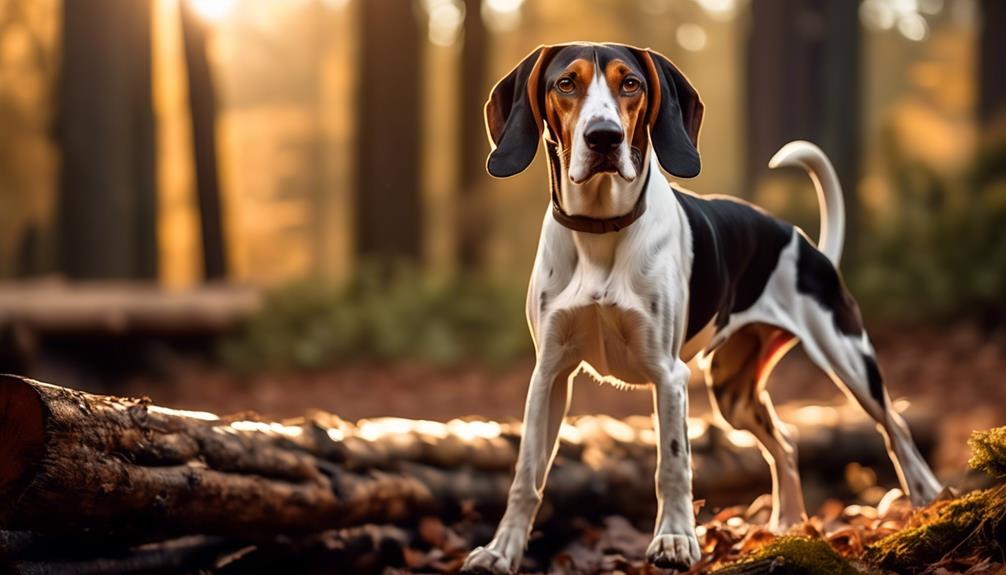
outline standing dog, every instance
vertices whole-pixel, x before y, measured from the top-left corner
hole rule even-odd
[[[575,44],[539,47],[494,87],[484,113],[493,147],[487,169],[495,177],[509,177],[529,167],[544,133],[550,171],[551,207],[544,220],[527,299],[527,313],[537,357],[526,401],[523,438],[505,513],[492,542],[473,551],[463,567],[469,572],[510,573],[518,569],[555,452],[558,432],[569,402],[572,378],[581,368],[600,380],[619,385],[652,385],[658,436],[656,483],[658,517],[647,557],[654,565],[684,569],[700,559],[692,505],[690,454],[686,425],[688,361],[698,355],[719,415],[733,426],[754,433],[771,468],[773,481],[772,530],[784,530],[806,518],[794,445],[764,389],[767,377],[779,358],[800,341],[811,359],[877,422],[904,490],[917,505],[930,501],[941,487],[914,445],[905,422],[891,407],[857,306],[836,270],[843,244],[844,216],[842,193],[831,165],[820,150],[807,142],[788,143],[771,161],[770,166],[802,166],[809,171],[821,202],[822,244],[817,248],[800,230],[748,204],[727,198],[699,197],[667,183],[658,168],[678,177],[694,177],[701,170],[697,142],[704,106],[685,76],[665,57],[652,51],[614,44]]]

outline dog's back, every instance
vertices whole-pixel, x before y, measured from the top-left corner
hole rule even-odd
[[[771,274],[777,266],[780,254],[792,238],[793,226],[776,218],[745,202],[729,197],[701,197],[673,188],[676,198],[687,218],[691,233],[694,256],[690,278],[689,293],[702,296],[689,298],[687,340],[691,338],[716,317],[716,328],[723,328],[730,315],[750,308],[761,295]]]

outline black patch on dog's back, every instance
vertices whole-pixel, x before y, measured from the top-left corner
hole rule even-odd
[[[875,359],[871,355],[863,354],[863,359],[866,370],[870,395],[880,405],[881,409],[885,407],[883,383],[882,377]]]
[[[840,276],[830,260],[801,235],[799,239],[799,249],[797,267],[797,289],[800,293],[810,296],[833,315],[833,321],[837,330],[846,335],[858,336],[863,333],[863,324],[858,306],[845,287]]]
[[[687,217],[692,232],[693,258],[690,280],[689,312],[686,339],[690,339],[716,315],[718,328],[725,325],[730,315],[750,308],[762,294],[770,276],[777,266],[780,254],[792,237],[793,229],[791,225],[776,219],[744,202],[727,198],[706,199],[673,189]]]

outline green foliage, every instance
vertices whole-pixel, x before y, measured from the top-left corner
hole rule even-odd
[[[920,523],[914,527],[904,529],[882,539],[868,548],[865,557],[870,563],[899,573],[917,573],[941,559],[956,557],[969,557],[976,554],[997,556],[1006,540],[1006,517],[1003,512],[1006,507],[1006,487],[1001,486],[994,489],[977,491],[942,505],[933,506],[924,511]]]
[[[1006,427],[1000,427],[985,431],[973,431],[968,443],[973,453],[969,463],[972,468],[983,471],[997,478],[1006,478]]]
[[[840,575],[855,575],[862,573],[843,558],[826,542],[820,539],[792,536],[775,539],[751,555],[738,562],[714,571],[715,575],[750,575],[758,573],[771,573],[775,575],[817,575],[821,574]]]
[[[471,359],[500,364],[528,352],[530,345],[521,292],[483,278],[468,276],[440,279],[421,274],[415,267],[406,265],[392,267],[368,265],[345,287],[312,282],[291,285],[270,293],[263,309],[246,323],[238,334],[222,342],[221,355],[226,365],[239,370],[278,370],[323,368],[343,361],[412,359],[430,363],[445,364]]]
[[[892,167],[895,195],[888,210],[875,219],[850,262],[847,277],[854,292],[871,314],[898,320],[948,320],[969,318],[995,324],[1006,317],[1006,261],[1006,145],[991,146],[983,152],[969,173],[954,181],[940,176],[922,164],[905,160],[893,149],[887,154]]]

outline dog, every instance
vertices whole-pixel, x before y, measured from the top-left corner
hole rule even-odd
[[[753,434],[771,468],[773,504],[769,527],[779,533],[806,519],[793,439],[776,414],[764,385],[777,361],[799,341],[809,357],[877,422],[903,489],[917,506],[931,501],[942,488],[914,444],[907,425],[891,404],[857,305],[837,271],[845,232],[842,190],[829,160],[809,142],[791,142],[774,155],[769,166],[800,166],[809,172],[821,205],[821,242],[818,247],[798,228],[738,199],[695,195],[663,178],[660,169],[684,179],[700,172],[698,137],[705,106],[689,81],[669,59],[655,51],[617,44],[578,43],[538,47],[496,84],[484,109],[492,148],[486,165],[490,174],[504,179],[529,167],[543,138],[549,167],[551,206],[545,215],[527,297],[527,316],[537,355],[525,406],[522,441],[505,511],[492,542],[471,552],[462,569],[470,573],[512,573],[519,567],[557,447],[557,437],[570,400],[572,377],[581,370],[615,386],[652,386],[658,439],[656,480],[657,520],[646,559],[658,567],[686,569],[700,559],[692,502],[690,450],[686,426],[688,363],[694,356],[705,373],[712,404],[723,421]]]

